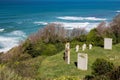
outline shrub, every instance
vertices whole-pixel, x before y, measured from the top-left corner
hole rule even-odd
[[[111,27],[112,31],[114,34],[116,38],[116,43],[120,43],[120,14],[116,16],[113,20],[111,24]]]
[[[82,80],[78,77],[74,76],[61,76],[61,77],[53,79],[54,80]]]
[[[88,33],[87,38],[87,43],[91,43],[96,46],[103,46],[103,43],[104,39],[100,36],[97,35],[97,30],[95,29],[93,29]]]
[[[52,43],[61,42],[65,42],[66,33],[66,29],[65,31],[64,26],[63,28],[61,24],[57,24],[51,23],[53,24],[48,24],[47,26],[42,29],[41,29],[36,33],[32,35],[30,35],[29,40],[33,43],[35,43],[41,40],[45,42],[46,43]]]
[[[86,75],[84,79],[85,80],[93,80],[94,78],[94,76],[92,75]]]
[[[98,59],[100,58],[96,59],[96,60],[92,65],[92,70],[93,70],[92,74],[95,75],[104,75],[106,73],[111,71],[114,67],[113,63],[111,63],[103,59]]]
[[[109,73],[109,75],[108,75],[110,80],[120,80],[120,66],[114,69],[114,70]]]
[[[48,44],[43,48],[42,52],[42,56],[43,55],[51,56],[57,53],[57,51],[56,47],[52,44]]]
[[[4,65],[0,65],[0,80],[34,80],[30,78],[24,78],[20,76],[13,71],[9,69],[5,66]]]
[[[41,41],[35,43],[34,44],[30,43],[27,45],[25,50],[24,53],[28,53],[29,54],[33,57],[36,57],[42,55],[50,56],[55,54],[59,52],[56,51],[59,51],[63,49],[64,48],[60,48],[61,47],[64,45],[60,44],[55,44],[51,43],[53,44],[47,43],[45,43]],[[59,48],[57,48],[58,47],[59,45]]]

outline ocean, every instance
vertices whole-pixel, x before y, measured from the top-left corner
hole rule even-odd
[[[71,29],[81,27],[85,27],[88,31],[93,28],[97,26],[99,23],[104,21],[108,22],[112,21],[112,20],[116,15],[120,13],[120,1],[110,1],[112,2],[106,1],[108,2],[103,1],[99,2],[95,1],[90,2],[85,1],[73,2],[56,2],[58,1],[54,2],[41,1],[37,2],[24,3],[20,3],[8,4],[10,3],[0,5],[0,52],[5,52],[12,48],[12,47],[17,46],[20,42],[24,40],[31,34],[38,31],[41,28],[45,27],[47,24],[52,23],[61,23],[67,29]]]

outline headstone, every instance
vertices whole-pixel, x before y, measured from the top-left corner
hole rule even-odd
[[[110,38],[104,38],[104,49],[112,49],[112,39]]]
[[[65,45],[65,49],[70,49],[70,43],[66,43]]]
[[[76,45],[76,52],[80,51],[79,50],[79,45]]]
[[[92,49],[92,44],[89,44],[89,49]]]
[[[65,55],[65,60],[67,64],[70,64],[70,43],[66,43],[65,46],[65,54],[64,57]]]
[[[78,53],[78,60],[77,65],[78,69],[83,70],[87,70],[88,66],[88,55],[83,53]]]
[[[83,52],[86,48],[86,44],[83,44],[82,49]]]
[[[70,64],[70,50],[68,50],[68,55],[67,64]]]

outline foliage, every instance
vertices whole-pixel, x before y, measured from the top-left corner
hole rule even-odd
[[[120,66],[118,66],[118,67],[112,70],[108,75],[110,80],[120,80]]]
[[[85,35],[87,32],[85,28],[75,28],[72,30],[71,37],[76,38],[77,38],[82,35]]]
[[[47,26],[42,29],[41,29],[36,33],[32,35],[29,36],[31,37],[27,38],[33,43],[35,43],[41,40],[46,43],[52,43],[61,42],[65,42],[66,40],[65,41],[66,33],[66,29],[65,31],[64,26],[63,28],[61,24],[57,24],[51,23],[53,24],[48,24]]]
[[[93,72],[91,73],[94,75],[104,75],[106,73],[111,71],[114,67],[113,63],[111,63],[104,59],[98,59],[100,58],[96,59],[97,60],[93,63],[92,68]]]
[[[62,76],[60,77],[52,80],[82,80],[78,77],[72,76]]]
[[[30,45],[26,46],[25,52],[23,53],[28,53],[29,54],[33,57],[36,57],[42,55],[50,56],[54,55],[58,52],[62,50],[63,50],[63,44],[61,43],[52,44],[50,43],[45,43],[41,41],[38,42],[34,44],[30,43],[28,44]]]
[[[95,29],[93,29],[88,33],[87,38],[87,43],[91,43],[96,46],[103,46],[103,38],[102,37],[97,35],[97,30]]]
[[[116,16],[113,20],[111,24],[111,27],[112,31],[116,38],[116,43],[120,43],[120,14]]]
[[[0,65],[0,80],[33,80],[35,79],[28,78],[24,78],[20,76],[13,71],[9,69],[4,65]]]

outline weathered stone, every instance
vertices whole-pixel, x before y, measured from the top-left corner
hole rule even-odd
[[[104,49],[112,49],[112,39],[110,38],[104,38]]]
[[[65,45],[65,49],[70,49],[70,43],[66,43]]]
[[[83,52],[86,48],[86,44],[83,44],[82,49]]]
[[[64,55],[66,63],[69,64],[70,64],[70,43],[66,43],[65,46],[65,55]]]
[[[80,51],[79,50],[79,45],[76,45],[76,52]]]
[[[78,60],[77,65],[78,69],[83,70],[87,70],[88,66],[88,55],[83,53],[78,53]]]
[[[92,44],[89,44],[89,49],[92,49]]]

